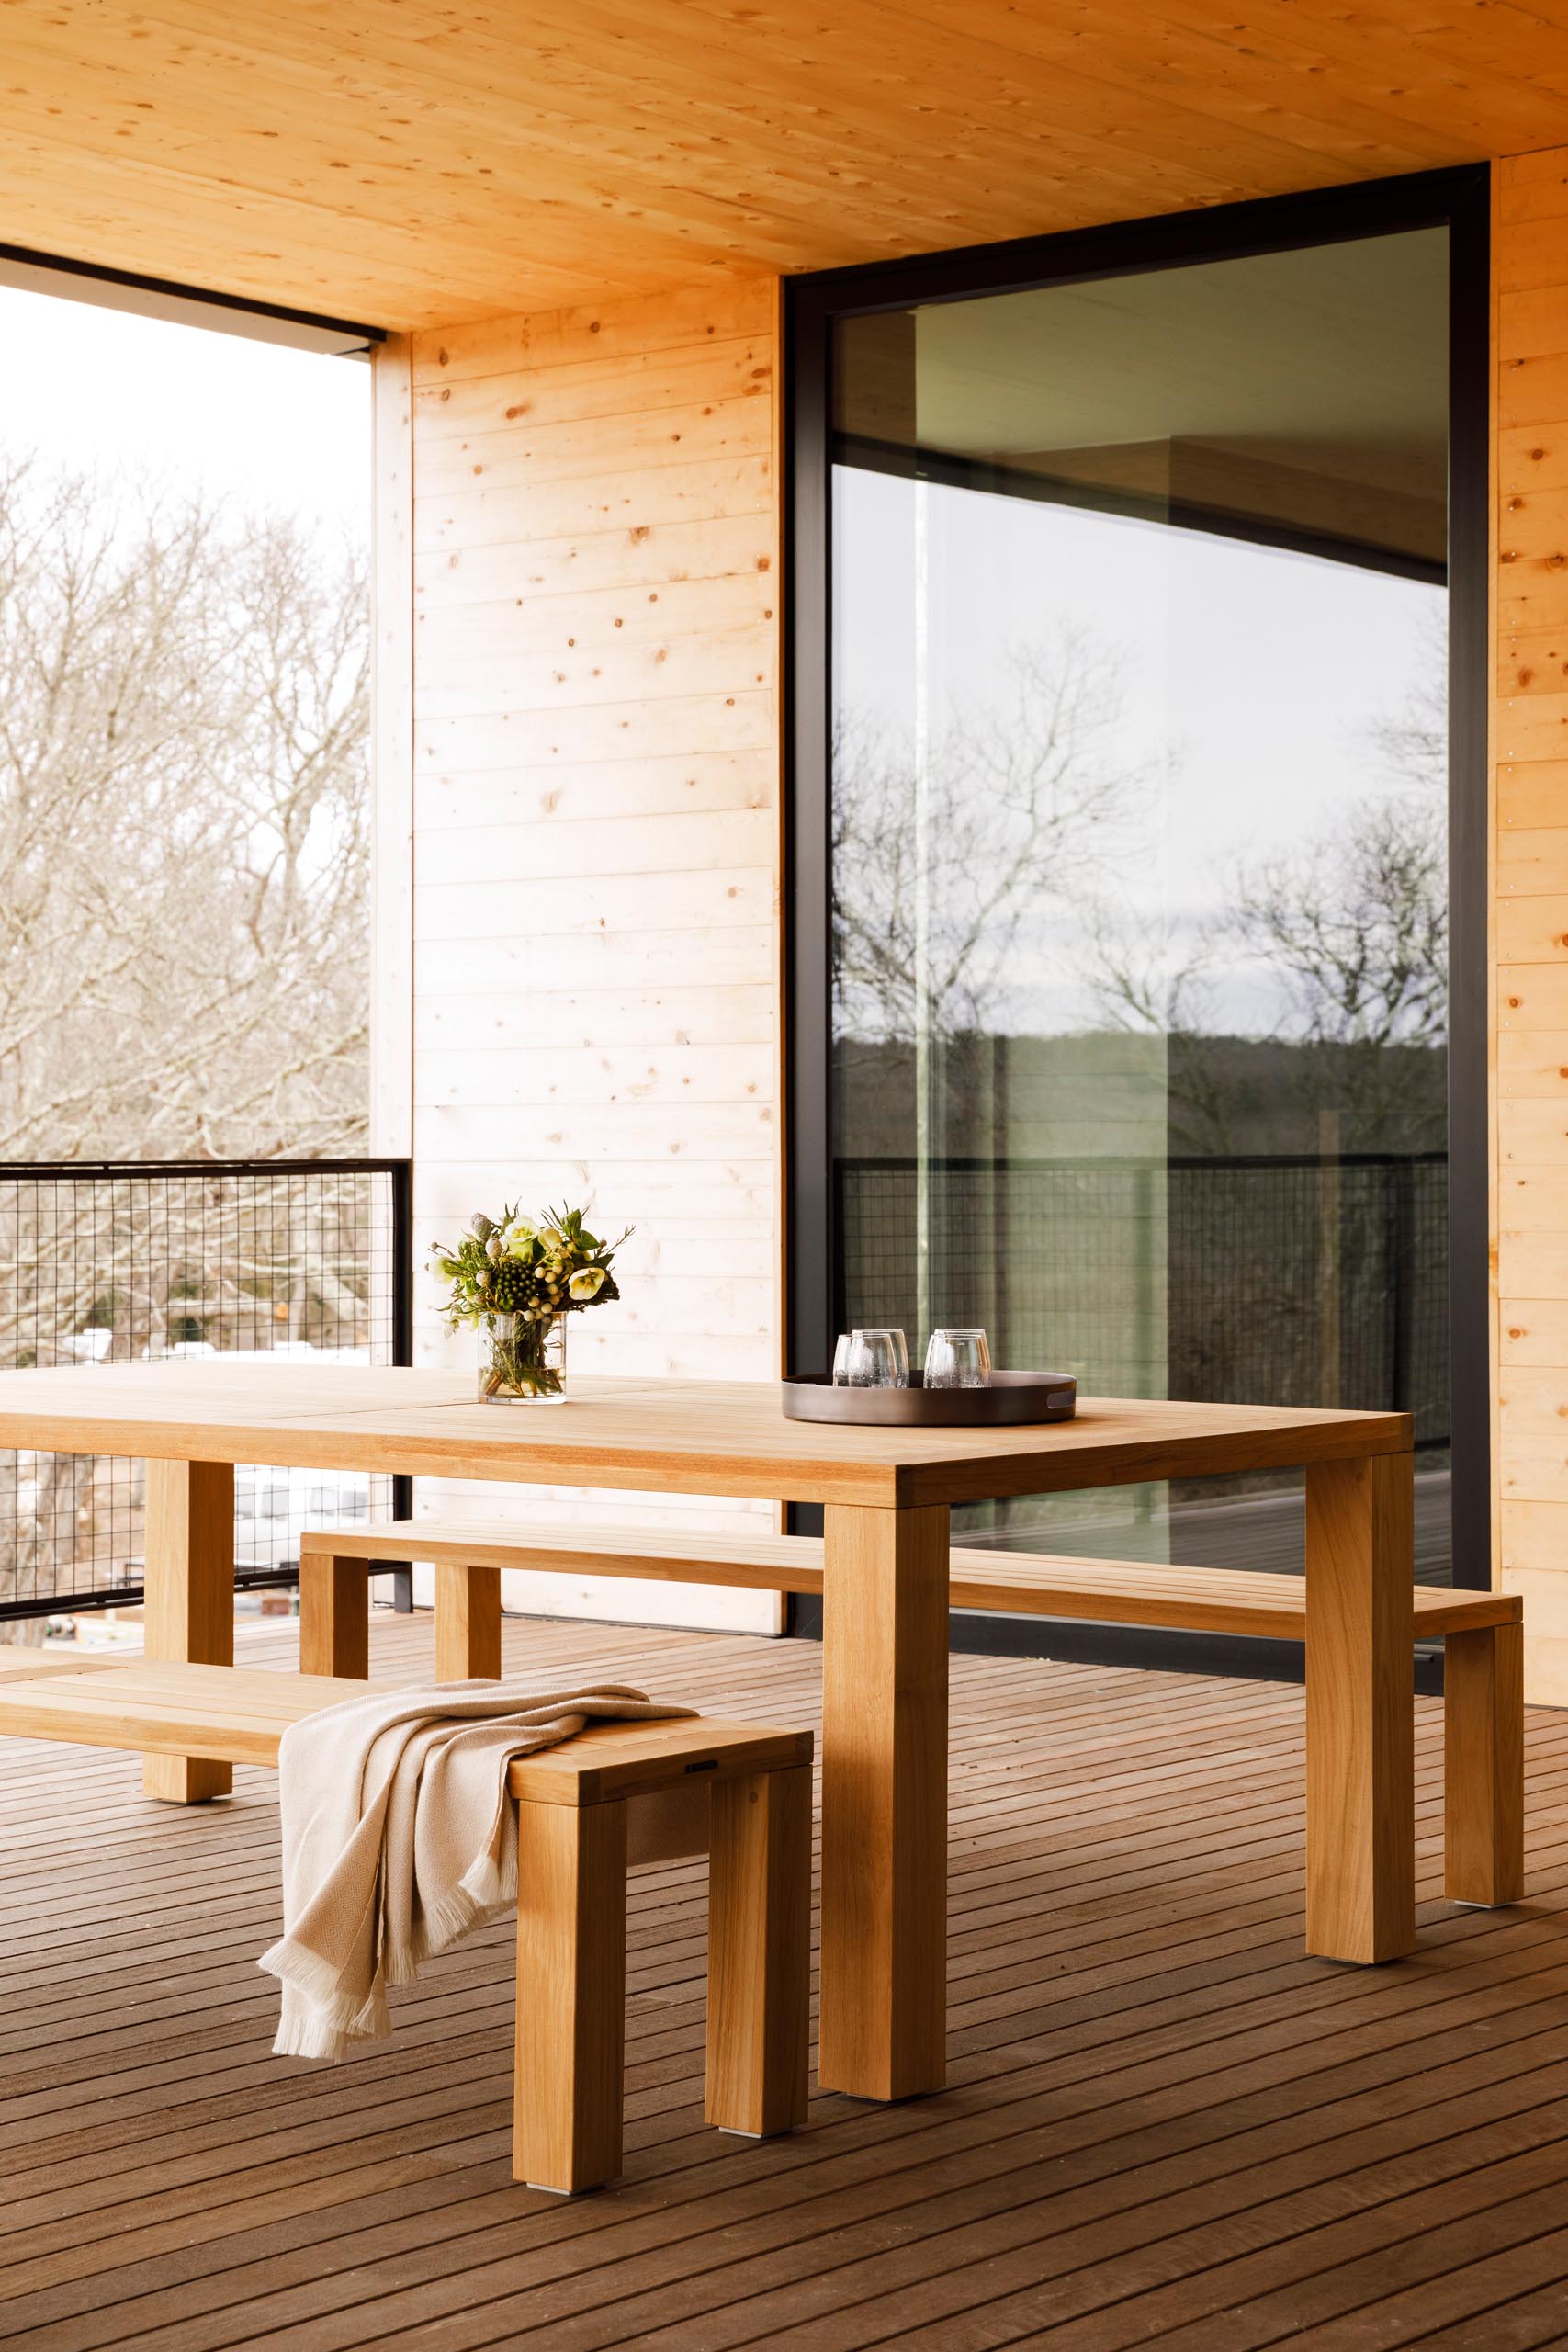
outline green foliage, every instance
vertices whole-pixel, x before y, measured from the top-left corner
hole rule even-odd
[[[478,1323],[488,1315],[510,1312],[531,1323],[617,1300],[620,1295],[611,1270],[614,1257],[631,1229],[606,1244],[587,1229],[582,1210],[557,1209],[536,1222],[507,1205],[498,1220],[479,1212],[455,1249],[434,1244],[431,1258],[432,1272],[449,1287],[446,1309],[450,1327]]]

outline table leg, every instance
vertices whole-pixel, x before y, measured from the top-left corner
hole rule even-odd
[[[1313,1464],[1306,1476],[1307,1950],[1315,1955],[1364,1964],[1409,1953],[1414,1945],[1413,1455],[1406,1453]]]
[[[951,1515],[945,1506],[887,1510],[830,1505],[825,1514],[824,1660],[819,2078],[821,2087],[883,2100],[936,2090],[944,2083],[946,1965],[947,1600]]]
[[[148,1660],[233,1664],[234,1476],[232,1464],[152,1460],[146,1463],[144,1650]],[[143,1789],[148,1795],[189,1804],[229,1793],[233,1780],[231,1764],[160,1754],[144,1758]]]

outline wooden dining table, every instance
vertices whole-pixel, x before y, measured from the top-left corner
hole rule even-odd
[[[1076,1419],[1021,1428],[932,1430],[831,1426],[786,1419],[779,1384],[584,1377],[558,1406],[479,1404],[460,1374],[253,1357],[0,1372],[0,1447],[141,1458],[146,1462],[145,1644],[153,1659],[232,1663],[233,1466],[242,1463],[812,1504],[824,1510],[820,2086],[881,2101],[938,2089],[945,2069],[948,1558],[951,1507],[968,1501],[1296,1467],[1306,1471],[1307,1949],[1357,1963],[1394,1959],[1414,1944],[1412,1429],[1408,1415],[1141,1400],[1081,1399]],[[177,1803],[224,1792],[230,1768],[205,1759],[147,1758],[146,1788]]]

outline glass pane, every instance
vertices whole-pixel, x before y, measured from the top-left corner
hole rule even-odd
[[[1417,1574],[1448,1576],[1446,685],[1447,233],[1433,230],[841,321],[836,337],[833,494],[834,1116],[841,1324],[901,1323],[919,1351],[934,1325],[985,1324],[997,1363],[1072,1372],[1095,1394],[1413,1408],[1419,1440]],[[1300,1481],[1269,1476],[987,1505],[964,1515],[966,1540],[1289,1570],[1302,1565]]]

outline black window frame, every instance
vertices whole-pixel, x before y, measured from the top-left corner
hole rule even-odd
[[[0,242],[0,286],[124,311],[176,324],[200,327],[326,356],[367,359],[391,331],[380,326],[348,322],[298,309]]]
[[[1450,232],[1450,457],[1449,502],[1450,991],[1449,1059],[1450,1260],[1454,1583],[1472,1589],[1491,1583],[1490,1162],[1488,1087],[1488,713],[1491,166],[1477,164],[803,276],[784,284],[786,597],[784,887],[786,1362],[791,1374],[818,1372],[829,1360],[836,1322],[831,1102],[829,743],[831,706],[830,361],[833,324],[840,317],[1100,279],[1435,227]],[[1300,1675],[1299,1644],[1194,1644],[1195,1636],[1118,1635],[1111,1629],[1042,1627],[1002,1617],[953,1619],[955,1646]],[[796,1601],[794,1630],[817,1632],[820,1604]]]

